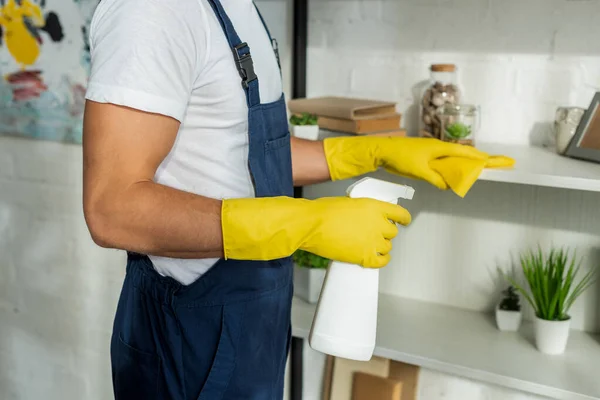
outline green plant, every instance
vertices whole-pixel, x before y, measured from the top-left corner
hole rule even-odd
[[[531,250],[520,256],[521,267],[528,284],[529,290],[518,284],[515,279],[507,275],[505,277],[525,298],[532,306],[537,317],[545,320],[556,321],[568,320],[570,317],[568,313],[570,308],[578,297],[595,281],[597,269],[592,267],[578,282],[574,283],[581,269],[581,259],[577,263],[575,252],[569,262],[569,251],[561,249],[552,249],[546,256],[539,247],[537,253]]]
[[[471,127],[467,125],[460,123],[454,123],[447,126],[445,130],[446,135],[451,138],[456,140],[463,139],[471,135]]]
[[[301,115],[295,114],[290,117],[290,123],[293,125],[301,125],[299,126],[308,125],[317,125],[318,119],[316,115],[308,113],[302,113]]]
[[[499,306],[500,310],[511,311],[521,311],[520,301],[519,297],[515,290],[514,286],[510,286],[505,290],[503,291],[504,297]]]
[[[293,260],[297,265],[308,268],[324,269],[328,267],[330,260],[326,258],[316,255],[312,253],[301,250],[297,250],[292,256]]]

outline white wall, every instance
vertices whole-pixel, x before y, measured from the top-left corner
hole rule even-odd
[[[399,110],[404,114],[403,125],[415,134],[418,120],[416,104],[431,63],[457,63],[465,101],[482,105],[482,129],[477,140],[519,144],[545,142],[557,106],[574,105],[586,107],[600,84],[600,44],[587,38],[599,36],[600,1],[529,0],[315,0],[310,2],[308,96],[345,95],[397,101]],[[587,265],[600,263],[600,212],[597,207],[600,194],[484,182],[478,183],[463,201],[450,193],[441,193],[424,184],[400,179],[416,188],[415,199],[404,204],[413,214],[413,224],[396,239],[391,263],[381,274],[381,292],[477,310],[489,310],[495,302],[499,280],[494,272],[497,265],[509,267],[511,256],[530,246],[551,244],[577,246],[579,254],[588,257]],[[424,370],[420,380],[419,399],[424,400],[485,399],[494,400],[538,398],[534,396]],[[594,287],[576,305],[572,313],[575,329],[595,330],[600,328],[599,289]],[[305,194],[309,197],[344,193],[347,182],[306,187]],[[308,349],[307,360],[316,359],[304,369],[314,372],[321,360]],[[318,381],[306,384],[318,387]]]
[[[600,35],[600,27],[597,23],[600,12],[600,2],[596,0],[370,0],[319,0],[310,2],[308,94],[312,96],[330,94],[365,96],[398,101],[400,110],[405,114],[406,127],[414,130],[417,119],[415,100],[417,86],[429,77],[428,67],[432,63],[457,63],[466,101],[481,105],[483,111],[481,140],[514,143],[527,143],[532,132],[544,128],[553,117],[557,105],[588,105],[595,90],[600,88],[600,42],[589,39]]]
[[[600,80],[599,50],[598,37],[599,1],[533,0],[392,0],[384,2],[375,0],[310,0],[309,95],[346,94],[397,100],[411,122],[412,86],[426,78],[429,62],[458,62],[468,96],[484,106],[484,138],[525,143],[535,123],[549,121],[557,104],[585,104]],[[108,343],[114,310],[124,271],[124,254],[96,248],[90,240],[81,213],[81,147],[0,137],[0,400],[59,399],[111,399]],[[504,259],[508,251],[539,240],[583,244],[585,253],[593,254],[598,242],[599,212],[591,206],[598,198],[592,194],[479,182],[464,202],[417,184],[417,196],[410,206],[416,217],[410,231],[403,234],[394,256],[395,264],[383,272],[382,291],[480,309],[487,306],[491,286],[486,275],[497,259]],[[423,370],[420,388],[420,400],[488,399],[493,400],[534,400],[532,396]],[[290,0],[260,0],[259,4],[275,35],[280,38],[286,88],[290,88]],[[316,400],[320,389],[319,368],[322,358],[305,348],[305,400]],[[592,292],[576,310],[579,327],[598,324],[592,307],[585,306],[595,300]],[[438,253],[419,251],[429,242]],[[468,244],[455,236],[458,225]],[[332,186],[325,191],[341,191],[343,186]],[[425,286],[433,282],[436,295]],[[435,230],[441,234],[431,237],[429,233]],[[441,285],[442,278],[448,279],[448,285]],[[461,289],[477,288],[466,294]]]
[[[600,43],[587,38],[600,35],[596,17],[600,17],[600,1],[538,0],[322,0],[310,2],[308,95],[347,95],[394,100],[405,117],[404,124],[414,135],[417,124],[416,90],[428,77],[428,66],[435,62],[458,64],[465,99],[483,106],[482,128],[478,140],[519,144],[528,144],[549,131],[557,105],[587,106],[596,90],[600,90]],[[384,270],[381,291],[478,310],[490,309],[490,291],[496,280],[493,271],[497,265],[509,266],[511,254],[538,243],[575,246],[590,263],[600,263],[600,215],[595,204],[600,198],[596,193],[479,182],[463,201],[450,193],[441,193],[421,183],[400,180],[417,187],[415,199],[407,205],[413,213],[414,224],[397,241],[394,260],[398,267]],[[591,290],[574,311],[574,325],[576,329],[595,330],[600,328],[599,316],[592,306],[596,299],[596,292]],[[305,195],[342,194],[348,183],[331,183],[307,188]]]
[[[81,203],[81,181],[82,159],[80,146],[0,137],[0,400],[57,399],[71,400],[112,398],[108,350],[113,315],[119,290],[124,274],[124,256],[119,252],[100,249],[94,245],[84,224]]]
[[[112,398],[109,352],[109,342],[115,308],[125,269],[125,255],[121,252],[97,248],[91,240],[83,219],[81,200],[82,161],[81,146],[0,136],[0,400],[104,400]],[[291,14],[286,0],[262,0],[257,2],[269,24],[273,35],[279,39],[284,73],[284,86],[289,93],[290,45]]]

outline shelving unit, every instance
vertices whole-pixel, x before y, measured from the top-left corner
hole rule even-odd
[[[600,382],[592,371],[596,371],[600,358],[600,337],[588,333],[573,331],[570,336],[567,351],[561,356],[548,356],[537,351],[533,344],[532,324],[526,322],[519,333],[499,332],[491,315],[382,294],[379,300],[377,341],[375,355],[463,377],[562,400],[587,400],[600,398]],[[307,340],[316,306],[294,297],[292,312],[292,335]]]
[[[498,331],[490,315],[381,294],[376,355],[471,379],[537,394],[560,400],[581,400],[600,399],[600,380],[596,378],[600,357],[600,337],[582,332],[572,331],[566,353],[559,356],[546,356],[534,348],[531,324],[526,322],[519,333],[505,333]],[[485,169],[478,180],[596,192],[600,192],[600,165],[559,156],[551,149],[512,145],[485,144],[478,143],[477,147],[489,153],[511,156],[517,161],[514,169]],[[292,310],[291,379],[291,400],[302,400],[303,345],[309,333],[315,307],[295,297]],[[292,98],[306,97],[306,76],[308,17],[309,0],[293,0]],[[302,188],[296,188],[295,197],[302,197]],[[387,173],[380,173],[377,178],[385,177]]]
[[[481,175],[479,180],[561,188],[587,191],[600,192],[600,164],[572,159],[557,154],[551,149],[547,148],[511,145],[485,144],[477,144],[478,148],[491,154],[507,155],[516,159],[516,166],[512,169],[485,169]]]
[[[450,374],[519,390],[560,400],[581,400],[600,399],[600,381],[594,377],[600,358],[600,336],[572,330],[566,352],[560,356],[548,356],[538,352],[534,345],[532,323],[525,323],[520,333],[503,333],[497,329],[492,315],[383,294],[380,297],[376,355]],[[514,145],[488,144],[478,144],[478,148],[491,154],[507,155],[516,159],[516,167],[509,169],[486,169],[478,180],[596,192],[600,192],[600,165],[560,156],[551,149]],[[292,310],[292,335],[299,339],[307,339],[315,310],[315,306],[295,298]],[[379,179],[392,178],[391,174],[381,171],[376,174]],[[332,132],[323,132],[323,138],[340,135]]]
[[[492,155],[505,155],[514,158],[516,162],[514,168],[506,169],[485,169],[479,177],[479,181],[489,181],[579,190],[585,191],[600,192],[600,164],[574,159],[559,155],[551,148],[535,147],[523,145],[511,145],[488,143],[477,143],[477,148]],[[320,140],[329,137],[348,136],[344,134],[322,130],[320,134]],[[385,174],[378,174],[378,178],[384,178]]]
[[[600,381],[594,377],[600,358],[600,336],[572,330],[566,352],[560,356],[547,356],[538,351],[534,345],[532,323],[525,323],[519,333],[503,333],[497,329],[492,315],[435,304],[381,294],[379,310],[376,355],[446,373],[561,400],[581,400],[600,399]],[[510,169],[485,169],[479,178],[480,181],[488,181],[596,192],[600,192],[600,165],[561,156],[548,148],[483,143],[476,146],[487,153],[513,157],[516,161],[515,167]],[[295,298],[292,310],[292,335],[299,339],[307,339],[315,310],[315,306]],[[398,179],[383,171],[377,173],[378,179]],[[333,132],[322,132],[322,138],[341,135]]]

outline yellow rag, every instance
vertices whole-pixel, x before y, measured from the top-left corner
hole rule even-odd
[[[430,161],[429,166],[435,171],[440,174],[451,189],[460,197],[464,197],[479,177],[484,168],[507,168],[511,167],[515,164],[515,160],[509,157],[503,156],[491,156],[486,160],[471,159],[460,157],[448,157],[437,159]]]

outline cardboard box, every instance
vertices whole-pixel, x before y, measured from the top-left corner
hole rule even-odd
[[[376,376],[360,372],[354,373],[352,395],[351,400],[401,400],[401,392],[403,383],[393,379]]]
[[[416,400],[417,398],[418,381],[419,377],[420,367],[396,361],[391,361],[388,378],[402,382],[402,400]]]
[[[351,400],[354,372],[363,372],[372,375],[387,378],[390,370],[390,360],[378,357],[373,357],[370,361],[364,362],[351,360],[340,358],[335,358],[333,365],[332,382],[330,395],[328,400]]]

